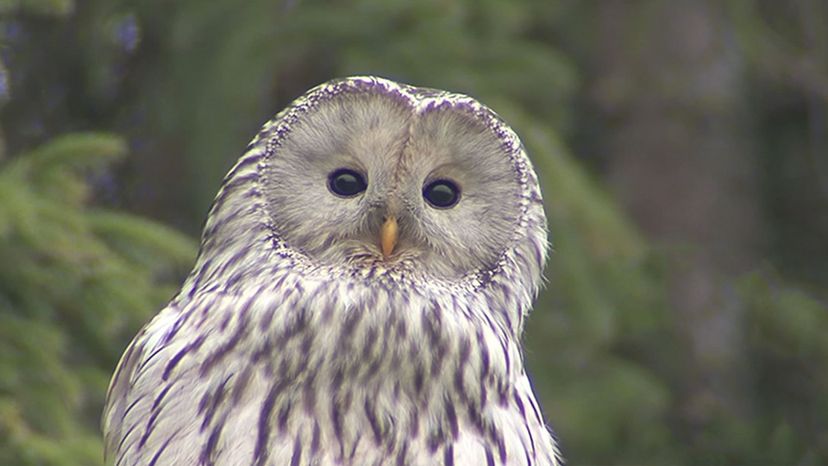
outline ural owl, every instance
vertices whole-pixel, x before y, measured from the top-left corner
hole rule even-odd
[[[525,319],[539,286],[547,251],[546,222],[536,175],[516,134],[488,108],[466,96],[405,85],[374,77],[356,77],[326,83],[308,92],[262,128],[225,179],[206,220],[197,263],[177,296],[138,334],[124,354],[111,383],[103,419],[107,462],[120,466],[147,465],[557,465],[561,463],[555,439],[546,426],[523,365],[521,337]]]

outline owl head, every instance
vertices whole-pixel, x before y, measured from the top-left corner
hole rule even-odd
[[[415,277],[443,283],[484,282],[511,270],[511,279],[526,280],[535,289],[547,252],[546,225],[537,178],[517,136],[497,115],[471,97],[400,84],[376,77],[353,77],[324,84],[308,92],[264,126],[225,181],[205,229],[202,251],[238,244],[250,245],[238,239],[258,232],[275,246],[281,261],[287,258],[304,268],[333,270],[352,276],[384,276],[403,280]]]

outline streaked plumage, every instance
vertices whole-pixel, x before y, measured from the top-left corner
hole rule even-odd
[[[524,369],[520,341],[524,321],[537,291],[547,251],[546,224],[537,179],[516,135],[490,110],[467,96],[403,85],[377,78],[358,77],[328,83],[313,89],[264,126],[226,178],[205,224],[199,257],[181,292],[132,340],[113,378],[103,418],[107,462],[117,465],[483,465],[557,465],[560,461],[555,440],[547,429]],[[455,205],[439,209],[422,198],[432,180],[450,180],[460,192]],[[342,184],[365,190],[354,196],[335,195],[329,177],[342,167],[364,176],[367,186]]]

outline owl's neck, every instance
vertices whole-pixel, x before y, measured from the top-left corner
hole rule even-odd
[[[279,301],[267,306],[251,306],[250,314],[251,324],[264,331],[264,338],[255,338],[252,357],[271,367],[276,378],[289,385],[302,386],[305,392],[317,390],[326,384],[346,398],[349,390],[384,392],[398,402],[429,403],[431,398],[453,396],[483,402],[493,397],[507,396],[508,387],[522,371],[522,362],[513,330],[507,327],[498,312],[513,312],[519,307],[513,303],[507,308],[502,295],[495,298],[484,294],[402,288],[331,279],[317,280],[286,275],[273,290],[262,292],[279,295]]]

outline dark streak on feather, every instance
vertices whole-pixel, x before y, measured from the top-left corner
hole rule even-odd
[[[459,430],[458,421],[455,409],[453,404],[450,400],[446,400],[445,407],[446,405],[446,417],[448,421],[452,436],[456,441],[459,435]]]
[[[293,449],[293,453],[291,459],[290,466],[299,466],[301,459],[302,447],[299,434],[297,434],[294,441]]]
[[[318,422],[314,421],[311,443],[311,453],[313,457],[319,452],[320,444],[320,428]]]
[[[452,444],[448,444],[445,449],[444,452],[444,466],[454,466],[454,453],[453,446]]]
[[[377,445],[380,445],[382,439],[382,435],[381,428],[378,421],[377,417],[372,408],[370,401],[366,398],[363,406],[365,414],[374,435],[374,440]]]
[[[262,466],[266,463],[269,451],[266,447],[266,444],[270,435],[270,417],[277,397],[283,389],[282,385],[277,382],[270,390],[263,403],[258,422],[257,437],[254,452],[254,464],[258,466]]]
[[[280,432],[284,433],[286,430],[292,405],[291,401],[285,401],[282,405],[279,410],[277,418],[278,426]]]
[[[148,466],[155,466],[157,462],[161,455],[169,445],[172,441],[178,434],[180,430],[177,431],[170,435],[159,448],[156,452],[151,460],[148,464]]]
[[[214,457],[215,450],[218,443],[225,420],[224,419],[216,424],[211,431],[206,444],[200,455],[200,465],[213,466],[215,462]]]
[[[173,370],[190,351],[197,351],[206,336],[202,335],[191,343],[187,344],[172,357],[168,362],[162,374],[162,380],[167,382]]]
[[[200,373],[202,376],[206,375],[209,371],[234,349],[242,339],[246,332],[248,323],[250,318],[248,310],[256,298],[255,296],[248,299],[236,312],[240,320],[236,326],[235,330],[230,338],[223,343],[220,347],[208,355],[201,364]]]
[[[485,448],[485,453],[487,464],[487,466],[493,466],[495,465],[493,452],[491,450],[487,445]]]
[[[408,442],[403,442],[402,446],[398,452],[396,459],[396,464],[399,466],[405,466],[408,447]]]

